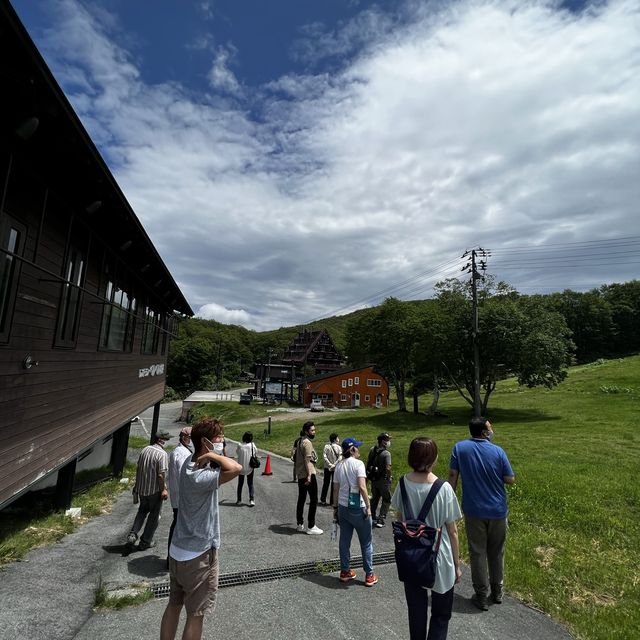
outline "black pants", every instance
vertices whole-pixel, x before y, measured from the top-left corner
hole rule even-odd
[[[386,519],[391,501],[391,494],[390,490],[391,486],[391,482],[386,479],[380,479],[371,482],[372,495],[371,502],[371,513],[374,520],[376,519],[376,514],[379,502],[381,501],[380,511],[377,518],[383,521]]]
[[[177,521],[178,513],[178,509],[174,507],[173,512],[173,520],[171,524],[168,539],[168,549],[170,548],[171,544],[172,538]]]
[[[309,485],[305,484],[307,478],[298,480],[298,488],[299,492],[298,496],[296,516],[298,525],[304,524],[304,507],[307,495],[308,493],[310,501],[308,511],[308,528],[313,528],[315,525],[315,520],[318,498],[318,490],[316,478],[316,474],[312,474]]]
[[[249,496],[250,500],[254,500],[254,469],[246,477],[247,481],[247,485],[249,490]],[[242,491],[244,483],[245,476],[241,474],[238,476],[237,495],[237,501],[240,502],[242,498]]]
[[[452,612],[454,588],[443,594],[424,589],[419,586],[404,582],[404,587],[408,610],[410,640],[446,640],[449,622]],[[431,593],[431,613],[427,635],[427,615],[429,595]]]
[[[320,500],[322,502],[326,502],[327,493],[329,490],[330,498],[329,503],[333,506],[333,489],[332,484],[333,474],[333,470],[324,469],[324,474],[323,483]]]

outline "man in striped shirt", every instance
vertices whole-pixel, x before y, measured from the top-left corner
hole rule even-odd
[[[138,538],[138,534],[146,520],[146,524],[138,546],[138,550],[145,550],[155,546],[154,535],[157,528],[163,503],[168,498],[168,492],[165,482],[168,466],[168,456],[164,448],[166,441],[172,437],[167,431],[160,431],[155,435],[153,444],[146,447],[142,450],[138,460],[135,485],[133,492],[139,496],[139,507],[132,527],[127,539],[127,550],[132,550]]]

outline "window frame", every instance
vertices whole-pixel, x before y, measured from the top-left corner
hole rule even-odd
[[[164,314],[157,311],[150,303],[146,303],[142,309],[143,327],[143,331],[141,343],[141,355],[154,355],[158,354],[160,333],[160,330]],[[150,329],[153,331],[150,339],[151,343],[150,348],[148,346]],[[152,318],[158,318],[154,321]]]
[[[0,281],[0,345],[9,343],[13,320],[18,284],[20,278],[22,262],[20,258],[23,256],[27,237],[27,226],[10,215],[3,212],[0,217],[0,245],[4,249],[0,253],[3,268],[6,267],[6,273],[2,272],[2,281]],[[16,232],[16,240],[13,250],[10,249],[10,239],[12,230]]]
[[[85,285],[88,261],[88,252],[89,242],[87,238],[84,251],[76,239],[71,238],[68,243],[63,266],[63,278],[60,295],[53,348],[75,348],[77,344],[83,299],[83,289]],[[74,303],[69,302],[74,291],[76,296]],[[71,309],[73,303],[75,308]]]
[[[135,290],[130,286],[130,278],[126,277],[128,273],[116,259],[109,255],[105,255],[102,271],[102,278],[101,289],[103,297],[103,308],[98,347],[100,351],[115,353],[132,353],[135,336],[138,312],[138,299],[135,294]],[[114,335],[114,320],[118,320],[119,328],[124,327],[122,331],[122,345],[110,346],[110,342]],[[126,298],[126,307],[121,303]],[[121,275],[120,271],[124,271],[125,275]],[[116,298],[120,299],[119,303]]]

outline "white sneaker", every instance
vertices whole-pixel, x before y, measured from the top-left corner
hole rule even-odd
[[[252,498],[249,503],[250,508],[255,506],[255,502]]]
[[[307,530],[306,533],[310,535],[319,535],[323,534],[323,530],[315,526]]]
[[[296,530],[298,532],[304,533],[308,531],[306,529],[303,523],[299,525],[297,525]]]

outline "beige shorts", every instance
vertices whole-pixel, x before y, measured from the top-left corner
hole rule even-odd
[[[178,561],[170,557],[169,561],[170,577],[170,588],[169,605],[184,605],[188,616],[201,616],[213,612],[215,605],[218,586],[218,557],[216,549],[212,549],[189,561]]]

